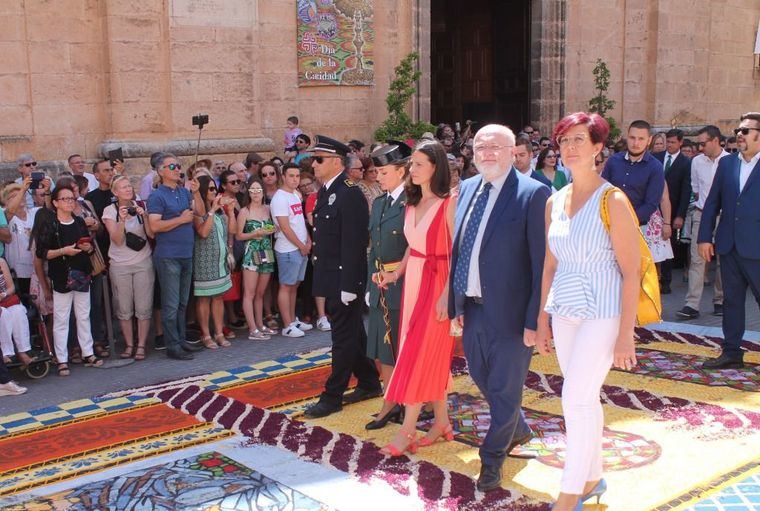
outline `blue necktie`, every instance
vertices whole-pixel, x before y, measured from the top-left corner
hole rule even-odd
[[[454,279],[454,290],[455,294],[464,295],[466,291],[471,257],[475,241],[482,218],[488,201],[490,189],[492,188],[492,183],[486,182],[479,194],[472,208],[460,246],[460,251],[455,270]]]

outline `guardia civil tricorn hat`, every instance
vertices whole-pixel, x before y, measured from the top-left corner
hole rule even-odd
[[[387,165],[405,162],[405,161],[412,154],[412,150],[408,145],[403,142],[394,140],[387,140],[388,145],[379,148],[372,152],[371,156],[374,166],[379,167]]]

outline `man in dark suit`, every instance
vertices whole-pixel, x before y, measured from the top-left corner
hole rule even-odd
[[[515,142],[513,166],[521,173],[547,186],[553,191],[551,180],[531,169],[532,153],[532,145],[529,139],[525,137],[518,137]]]
[[[678,233],[683,226],[689,204],[691,189],[691,159],[681,153],[684,135],[681,129],[671,129],[666,134],[666,151],[654,154],[655,158],[662,162],[664,167],[665,180],[667,184],[669,197],[671,204],[671,219],[665,219],[672,227],[671,243],[675,258],[661,262],[661,294],[671,294],[672,269],[675,262],[685,263],[686,253],[686,245],[678,242]]]
[[[760,307],[760,187],[760,112],[750,112],[741,117],[740,127],[735,130],[739,152],[724,157],[719,162],[713,183],[703,210],[698,239],[700,255],[708,262],[716,253],[720,255],[720,266],[724,293],[722,326],[724,337],[721,356],[702,364],[705,369],[743,368],[743,352],[741,344],[745,329],[745,303],[748,286]],[[720,218],[713,243],[712,235],[718,214]]]
[[[481,469],[477,484],[480,491],[497,489],[501,483],[503,461],[513,447],[531,440],[531,431],[521,413],[522,390],[530,362],[537,323],[545,247],[544,218],[546,202],[550,194],[548,187],[516,170],[513,166],[515,139],[509,128],[498,125],[489,125],[482,128],[474,137],[474,153],[479,175],[462,182],[456,212],[449,292],[449,317],[463,325],[463,345],[471,376],[489,404],[491,417],[490,428],[480,448]]]
[[[342,409],[343,395],[353,373],[358,381],[357,389],[351,396],[353,401],[382,395],[377,368],[366,355],[367,337],[362,318],[362,299],[366,289],[368,232],[369,213],[364,195],[345,173],[347,155],[351,150],[340,142],[324,136],[316,136],[313,152],[313,167],[317,178],[323,183],[313,213],[313,277],[312,292],[314,296],[326,297],[326,311],[331,316],[332,334],[332,370],[318,403],[306,410],[305,416],[309,418],[324,417]]]

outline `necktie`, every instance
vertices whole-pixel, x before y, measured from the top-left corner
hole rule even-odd
[[[665,174],[667,174],[671,166],[672,160],[672,156],[669,154],[668,154],[666,163],[664,169]]]
[[[476,200],[469,217],[461,243],[461,248],[454,275],[454,290],[456,294],[464,295],[466,290],[472,252],[479,227],[488,201],[490,189],[492,188],[492,183],[486,182]]]

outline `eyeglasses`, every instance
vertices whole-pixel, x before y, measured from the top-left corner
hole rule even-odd
[[[226,182],[226,184],[233,185],[237,185],[241,182],[238,180],[230,180]]]
[[[530,131],[524,130],[524,133],[529,135],[534,133],[534,131],[532,130]]]
[[[73,197],[60,197],[57,199],[56,200],[60,202],[64,202],[71,203],[76,201],[77,200]]]
[[[257,194],[263,193],[263,190],[259,188],[249,188],[248,190],[250,193]]]
[[[262,177],[271,177],[276,175],[275,171],[270,173],[262,173]]]
[[[304,188],[311,187],[313,184],[313,182],[308,182],[304,183],[300,183],[299,185],[299,188]]]
[[[24,166],[28,167],[37,166],[38,163],[35,161],[31,161],[33,162],[28,162],[24,163]]]
[[[316,163],[320,164],[324,163],[325,158],[326,159],[333,158],[340,158],[340,156],[314,156],[313,159]]]
[[[179,170],[181,170],[182,167],[181,164],[177,163],[173,163],[173,164],[164,165],[165,168],[167,168],[172,171]]]
[[[557,142],[560,147],[567,147],[571,146],[576,147],[583,144],[587,140],[588,136],[584,133],[580,133],[571,137],[569,136],[564,136],[558,137]]]
[[[737,128],[733,130],[733,131],[736,137],[737,136],[741,133],[742,135],[747,136],[748,135],[750,130],[753,130],[760,131],[760,128],[746,127],[740,127],[742,128]]]
[[[475,152],[483,153],[486,152],[499,152],[505,149],[510,148],[515,146],[486,145],[478,145],[474,147]]]
[[[548,155],[544,158],[555,158],[558,156],[554,155]]]

